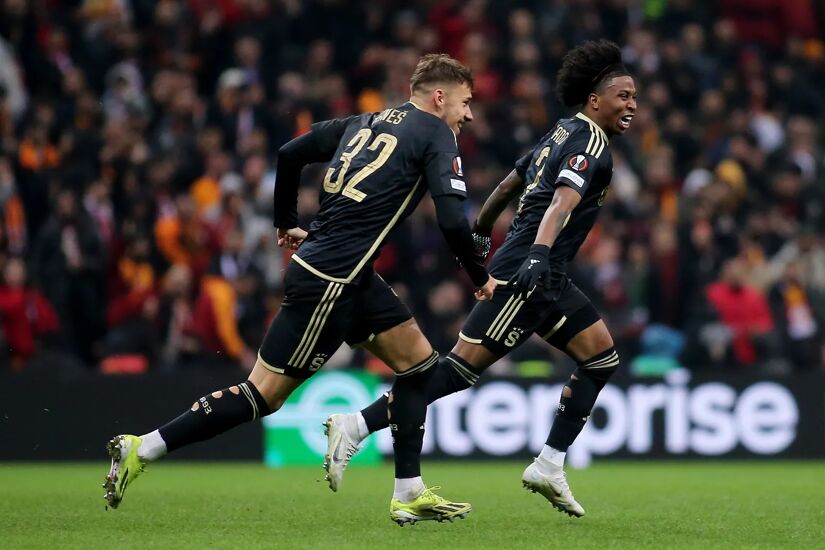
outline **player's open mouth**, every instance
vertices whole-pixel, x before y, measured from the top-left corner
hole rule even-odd
[[[630,114],[627,115],[623,116],[619,119],[619,120],[618,124],[621,129],[626,131],[629,127],[634,115]]]

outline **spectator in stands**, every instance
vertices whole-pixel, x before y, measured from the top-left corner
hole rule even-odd
[[[27,126],[19,146],[17,160],[19,185],[18,190],[25,209],[27,226],[26,231],[30,238],[35,239],[45,221],[49,208],[49,186],[53,171],[60,164],[60,155],[58,149],[48,140],[49,128],[44,122],[31,122]]]
[[[44,343],[45,338],[56,335],[59,328],[59,321],[55,311],[40,291],[28,284],[26,265],[21,258],[13,257],[7,260],[3,268],[3,281],[0,287],[0,323],[9,355],[11,370],[22,370]]]
[[[247,79],[247,72],[238,68],[229,68],[222,73],[218,81],[217,95],[207,114],[207,120],[210,125],[214,125],[220,128],[225,139],[224,146],[241,148],[256,127],[268,127],[267,117],[260,106],[262,90],[257,83],[251,84]]]
[[[822,237],[816,230],[809,226],[805,226],[798,234],[796,238],[786,243],[772,259],[769,267],[773,280],[777,281],[786,276],[789,264],[796,264],[796,269],[793,270],[794,275],[802,285],[818,293],[825,293],[825,249],[822,245]]]
[[[174,264],[166,273],[160,286],[158,301],[158,313],[156,319],[156,327],[161,345],[161,367],[165,370],[171,370],[194,363],[200,348],[195,328],[194,314],[195,308],[193,281],[191,271],[186,264]]]
[[[221,180],[226,174],[230,173],[232,160],[228,154],[222,151],[212,151],[207,154],[205,160],[205,172],[191,184],[190,191],[197,208],[197,213],[202,219],[214,221],[220,216],[221,188]]]
[[[766,297],[761,291],[745,284],[745,266],[741,258],[733,258],[723,264],[720,280],[708,286],[706,292],[707,300],[715,310],[720,320],[732,333],[732,357],[739,367],[752,367],[773,356],[773,333],[774,323]]]
[[[175,201],[175,211],[166,216],[159,218],[155,226],[155,237],[158,249],[165,259],[171,264],[182,263],[188,265],[196,281],[205,274],[213,255],[218,249],[219,244],[217,236],[207,223],[197,215],[197,207],[191,196],[187,194],[180,194]]]
[[[774,318],[776,319],[778,331],[788,358],[798,369],[810,368],[821,360],[823,352],[823,322],[822,307],[825,296],[802,283],[802,272],[801,265],[795,261],[791,261],[784,265],[783,276],[771,290],[769,295]]]
[[[108,330],[105,353],[110,354],[135,354],[144,356],[148,361],[154,361],[158,356],[159,337],[156,327],[156,320],[158,304],[155,270],[150,261],[151,247],[151,239],[145,235],[136,235],[128,242],[124,253],[115,266],[115,272],[111,277],[109,283],[107,314]]]
[[[34,274],[49,301],[55,308],[71,348],[87,364],[96,364],[100,354],[99,344],[105,330],[104,315],[104,253],[99,236],[94,226],[79,206],[74,193],[64,190],[58,194],[53,214],[46,223],[35,245],[33,257]]]
[[[16,180],[12,165],[8,157],[0,155],[0,224],[3,228],[2,233],[5,238],[3,252],[9,252],[15,254],[23,254],[26,249],[27,241],[25,210],[18,193]]]
[[[249,259],[241,256],[242,236],[237,230],[232,230],[225,236],[221,254],[215,258],[209,271],[203,278],[193,314],[193,327],[200,341],[200,345],[204,358],[211,364],[220,365],[229,362],[237,362],[247,369],[251,369],[255,362],[256,355],[243,340],[240,330],[243,314],[250,314],[249,303],[245,311],[238,305],[256,290],[248,278]],[[264,323],[265,313],[262,307],[258,313],[261,323]]]
[[[651,243],[650,270],[648,278],[648,291],[650,315],[650,321],[673,327],[680,327],[683,321],[685,298],[682,292],[682,280],[684,276],[680,269],[677,246],[678,243],[675,230],[671,223],[661,221],[654,226],[651,235]]]

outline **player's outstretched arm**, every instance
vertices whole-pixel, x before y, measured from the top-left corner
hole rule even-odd
[[[561,232],[574,208],[579,204],[581,197],[574,189],[561,184],[556,190],[551,203],[543,217],[535,240],[525,261],[508,283],[514,287],[516,295],[525,298],[530,294],[549,271],[549,259],[550,251],[556,239]]]
[[[549,248],[552,247],[556,239],[565,225],[574,208],[578,205],[581,200],[579,193],[567,186],[563,185],[559,185],[554,194],[552,202],[546,211],[539,227],[535,241],[535,245],[543,245]]]
[[[510,201],[524,190],[524,180],[514,169],[494,190],[487,199],[481,209],[473,227],[473,237],[476,254],[485,260],[489,254],[492,242],[491,237],[493,227],[497,219]]]

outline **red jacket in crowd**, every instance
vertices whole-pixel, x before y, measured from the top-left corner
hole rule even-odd
[[[37,337],[50,333],[56,332],[59,327],[59,321],[56,312],[39,291],[30,289],[2,286],[0,290],[0,316],[2,316],[2,328],[11,355],[13,368],[20,369],[33,354],[35,349],[35,341]]]
[[[764,295],[757,289],[746,286],[737,287],[722,281],[709,285],[707,289],[707,298],[716,310],[721,320],[733,333],[733,351],[737,361],[745,365],[753,365],[757,359],[756,351],[751,336],[767,333],[773,329],[773,321],[768,303]]]

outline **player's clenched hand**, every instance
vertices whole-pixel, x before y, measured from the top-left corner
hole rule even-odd
[[[489,275],[487,282],[479,289],[474,293],[475,297],[478,301],[482,301],[491,300],[493,296],[496,287],[500,282]]]
[[[304,230],[298,227],[287,229],[278,229],[278,246],[292,250],[297,250],[298,248],[306,237],[308,233]]]
[[[535,244],[531,246],[529,254],[518,270],[509,281],[509,285],[514,288],[514,295],[522,299],[526,299],[531,292],[542,282],[549,272],[549,256],[550,248],[544,245]]]

